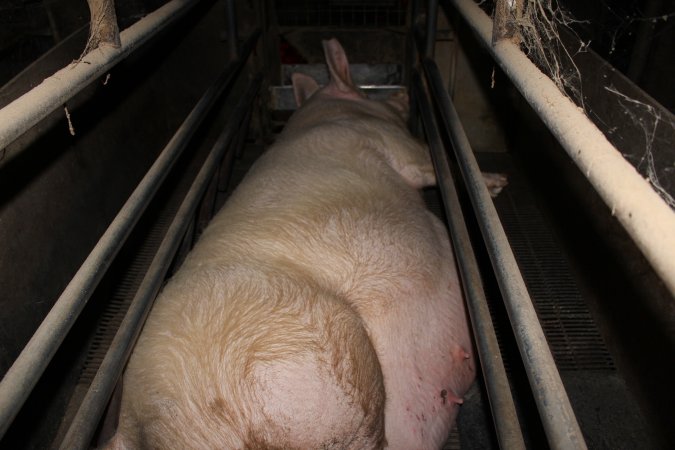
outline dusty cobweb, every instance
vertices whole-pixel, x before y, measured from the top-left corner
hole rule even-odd
[[[590,42],[584,42],[574,31],[571,26],[582,21],[574,19],[570,13],[560,6],[553,0],[524,0],[522,16],[517,21],[522,47],[530,59],[551,78],[561,91],[565,93],[583,108],[584,102],[580,71],[573,58],[576,53],[586,51]],[[565,29],[567,34],[571,36],[570,40],[578,42],[577,48],[571,48],[569,44],[565,45],[561,36],[561,28]]]
[[[653,187],[670,207],[675,209],[675,198],[663,187],[658,175],[657,169],[655,165],[653,149],[657,128],[661,125],[665,125],[675,129],[675,122],[669,117],[664,117],[662,113],[653,106],[629,97],[622,93],[612,86],[606,86],[605,90],[617,96],[618,102],[624,113],[630,117],[631,121],[642,129],[644,138],[644,146],[642,155],[636,163],[636,170],[647,173],[647,179]]]
[[[605,122],[606,118],[597,116],[595,111],[590,115],[585,101],[582,83],[583,75],[575,62],[575,57],[578,53],[587,51],[591,44],[590,40],[584,41],[576,32],[574,27],[579,24],[594,25],[576,19],[555,0],[523,0],[521,14],[516,20],[521,48],[538,67],[551,78],[561,91],[597,121]],[[659,176],[667,176],[668,171],[658,171],[654,159],[655,141],[658,127],[668,127],[675,130],[675,121],[669,113],[665,113],[651,105],[630,97],[613,86],[604,86],[605,90],[616,98],[617,106],[643,134],[643,148],[637,151],[638,157],[624,153],[624,157],[630,160],[639,172],[643,173],[654,189],[671,208],[675,209],[675,198],[664,188]],[[615,49],[617,40],[625,34],[629,24],[641,21],[669,20],[675,13],[651,17],[637,11],[634,16],[625,16],[623,24],[619,21],[613,30],[606,30],[607,35],[611,37],[610,56]],[[606,4],[606,8],[611,8],[612,4]],[[509,5],[517,3],[513,0]]]

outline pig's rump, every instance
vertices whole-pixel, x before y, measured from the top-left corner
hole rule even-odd
[[[125,373],[120,427],[115,442],[134,447],[181,448],[380,448],[386,444],[397,449],[439,448],[457,412],[457,405],[473,378],[469,335],[450,244],[443,225],[426,209],[415,187],[433,181],[433,170],[423,147],[382,114],[348,100],[334,100],[327,110],[311,100],[294,117],[276,145],[263,155],[214,220],[157,300]]]
[[[384,439],[384,389],[379,365],[360,318],[345,303],[303,277],[291,277],[272,268],[238,266],[183,271],[169,283],[147,324],[126,372],[119,432],[127,446],[133,448],[329,448],[330,441],[351,443],[350,448],[377,448]]]

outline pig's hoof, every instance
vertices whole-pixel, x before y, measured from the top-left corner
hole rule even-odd
[[[504,187],[508,185],[508,180],[505,174],[496,173],[482,172],[482,174],[491,197],[495,197],[501,192]]]

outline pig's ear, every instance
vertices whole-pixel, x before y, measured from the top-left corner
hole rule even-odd
[[[389,96],[389,98],[385,101],[389,105],[399,113],[404,120],[407,120],[409,115],[409,98],[408,94],[404,91],[400,91]]]
[[[334,38],[327,41],[322,41],[326,60],[330,72],[331,82],[337,87],[339,91],[344,92],[354,91],[355,89],[351,79],[348,60],[343,48],[337,40]]]
[[[298,107],[299,107],[320,88],[318,84],[312,77],[305,74],[299,73],[293,73],[291,76],[295,100]]]

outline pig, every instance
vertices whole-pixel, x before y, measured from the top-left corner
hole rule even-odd
[[[465,393],[475,378],[475,359],[452,248],[444,225],[424,205],[418,189],[436,183],[428,149],[406,129],[407,97],[401,94],[384,101],[369,100],[352,82],[346,53],[336,39],[323,42],[331,82],[321,88],[311,76],[293,74],[294,93],[299,106],[275,144],[261,156],[201,236],[192,251],[158,296],[125,371],[118,427],[107,448],[220,449],[439,449],[447,438]]]

